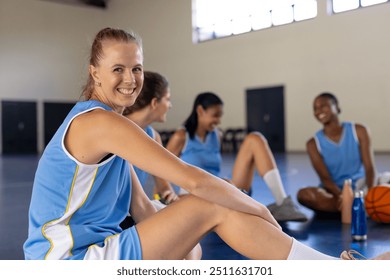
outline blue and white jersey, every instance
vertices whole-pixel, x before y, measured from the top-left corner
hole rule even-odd
[[[134,165],[133,166],[133,167],[142,186],[144,187],[144,185],[145,185],[149,175],[150,174],[144,171],[145,170],[140,169]],[[147,126],[144,130],[148,135],[150,137],[153,139],[155,138],[155,134],[153,129],[151,126]]]
[[[138,235],[134,226],[123,232],[119,225],[127,215],[131,199],[131,181],[128,162],[118,156],[112,155],[100,163],[91,165],[82,163],[73,157],[67,150],[64,143],[65,136],[71,123],[77,116],[96,109],[111,110],[108,106],[97,101],[78,102],[70,112],[47,146],[39,162],[35,176],[29,212],[29,226],[28,237],[24,245],[25,259],[140,259],[142,255]]]
[[[365,171],[360,152],[360,147],[356,132],[355,125],[349,122],[342,123],[343,129],[342,135],[340,141],[337,143],[328,138],[325,134],[323,130],[318,131],[314,137],[318,151],[321,155],[333,181],[337,184],[341,190],[345,179],[352,179],[352,184],[354,188],[357,180],[365,176]]]
[[[221,147],[219,135],[218,131],[219,130],[215,129],[211,132],[207,133],[205,140],[203,142],[196,134],[192,140],[187,131],[186,136],[186,141],[181,153],[180,158],[184,161],[188,163],[196,166],[216,176],[220,176],[221,165],[222,159],[220,151]]]

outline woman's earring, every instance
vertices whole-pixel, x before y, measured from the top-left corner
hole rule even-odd
[[[95,85],[99,87],[101,87],[101,82],[95,82]]]

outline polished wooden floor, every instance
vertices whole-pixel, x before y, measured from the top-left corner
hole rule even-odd
[[[33,179],[39,156],[32,155],[30,156],[0,156],[0,260],[16,260],[24,258],[22,246],[27,236],[28,227],[27,216]],[[368,257],[390,250],[390,224],[378,224],[368,219],[368,241],[357,243],[351,241],[349,225],[342,225],[338,219],[328,220],[316,218],[309,209],[301,208],[310,217],[309,221],[304,223],[290,222],[282,225],[284,231],[304,243],[327,254],[338,256],[342,250],[353,248],[358,250]],[[287,193],[295,199],[296,192],[301,187],[309,185],[316,185],[318,182],[305,153],[289,153],[287,154],[276,154],[276,159]],[[227,246],[216,234],[210,234],[201,241],[204,259],[242,259],[244,258]],[[260,177],[256,175],[253,184],[253,198],[265,204],[273,203],[273,199],[271,194]],[[390,170],[390,154],[376,154],[377,171]],[[224,154],[222,175],[229,175],[234,159],[234,154]]]

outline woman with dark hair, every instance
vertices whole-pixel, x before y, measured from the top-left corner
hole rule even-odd
[[[132,106],[125,108],[123,115],[138,125],[153,139],[161,145],[162,145],[160,134],[150,125],[155,122],[165,122],[167,113],[172,106],[171,101],[171,95],[168,81],[165,77],[158,73],[150,71],[144,71],[144,83],[141,91],[135,102]],[[169,204],[178,199],[178,198],[172,186],[166,181],[153,176],[155,183],[155,188],[154,192],[159,195],[159,196],[164,203]],[[149,174],[135,166],[134,168],[140,181],[141,185],[145,186]]]
[[[178,129],[170,139],[166,148],[186,162],[201,168],[216,176],[220,176],[220,171],[222,159],[220,150],[221,146],[220,142],[221,136],[221,132],[217,127],[220,123],[221,118],[223,114],[223,102],[217,95],[211,92],[205,92],[198,95],[195,99],[191,113],[184,123],[183,128]],[[258,132],[252,132],[246,136],[239,150],[235,160],[231,179],[226,179],[234,185],[250,194],[255,170],[261,175],[274,196],[276,202],[268,206],[269,209],[277,221],[281,222],[288,221],[306,221],[307,217],[299,210],[290,197],[286,195],[283,184],[272,153],[264,136]],[[186,192],[181,190],[181,195]]]
[[[167,113],[172,108],[171,99],[171,94],[168,80],[162,75],[156,72],[148,71],[144,71],[144,80],[142,89],[134,104],[126,108],[123,113],[124,116],[139,126],[153,139],[162,146],[160,134],[152,128],[151,124],[155,122],[165,122]],[[154,190],[154,194],[159,195],[158,199],[151,200],[155,207],[157,211],[179,199],[170,183],[163,179],[152,175],[155,183]],[[142,187],[145,187],[147,180],[150,175],[149,173],[135,166],[133,167]],[[185,258],[186,260],[201,259],[202,255],[202,251],[201,247],[198,243]],[[131,218],[127,217],[124,223],[120,224],[123,226],[127,223],[125,222],[130,220],[131,225]]]

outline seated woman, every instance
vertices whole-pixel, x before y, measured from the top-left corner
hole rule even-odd
[[[368,188],[374,187],[377,183],[373,153],[371,146],[371,139],[367,128],[361,124],[349,122],[341,122],[338,117],[341,112],[337,98],[332,93],[322,93],[315,98],[313,104],[315,118],[322,124],[323,128],[316,133],[315,136],[309,139],[306,145],[308,154],[310,158],[312,165],[320,180],[320,186],[313,186],[300,189],[297,195],[298,201],[303,205],[315,211],[320,216],[340,213],[342,199],[341,195],[344,182],[347,179],[352,179],[352,189],[361,189],[366,193]]]
[[[170,99],[171,98],[171,94],[168,81],[165,77],[158,73],[149,71],[144,71],[144,83],[140,94],[132,106],[125,108],[123,115],[127,118],[131,120],[139,126],[153,139],[162,146],[160,134],[151,126],[152,123],[157,122],[165,122],[167,113],[172,106]],[[178,199],[178,197],[170,183],[158,177],[152,176],[155,183],[153,193],[157,194],[166,205]],[[145,185],[150,174],[134,166],[134,168],[140,181],[141,185]]]
[[[153,139],[162,146],[161,138],[158,132],[153,129],[151,124],[155,122],[165,122],[167,113],[172,106],[170,99],[171,95],[168,81],[165,77],[158,73],[149,71],[144,71],[144,80],[142,89],[134,104],[126,108],[123,113],[124,116],[139,126]],[[158,195],[159,199],[151,201],[157,210],[164,208],[164,204],[168,205],[179,198],[170,183],[163,179],[152,175],[141,169],[135,166],[133,166],[141,185],[144,187],[149,176],[153,177],[155,184],[154,189],[154,193]],[[202,250],[200,244],[197,244],[185,258],[186,260],[195,259],[201,259],[202,255]]]
[[[220,176],[221,163],[222,159],[221,154],[221,134],[217,127],[220,123],[223,112],[223,102],[216,94],[209,92],[198,94],[194,102],[192,111],[190,115],[184,123],[184,126],[176,131],[167,144],[167,149],[186,162],[201,168],[216,176]],[[268,206],[269,209],[278,222],[291,221],[306,221],[307,217],[299,210],[290,197],[286,195],[280,175],[273,156],[266,140],[263,135],[258,132],[253,132],[246,136],[246,137],[241,145],[234,163],[231,180],[227,180],[239,188],[250,194],[255,170],[261,175],[274,196],[276,202]]]

